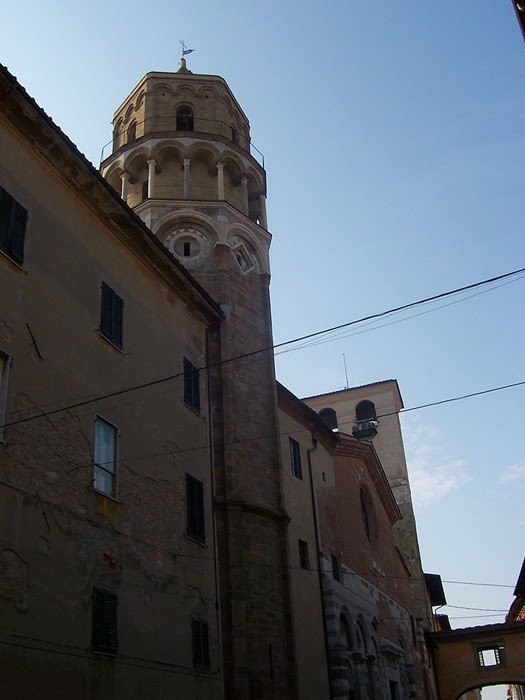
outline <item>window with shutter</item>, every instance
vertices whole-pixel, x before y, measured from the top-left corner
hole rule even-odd
[[[120,349],[122,349],[123,343],[123,300],[106,283],[102,283],[101,302],[100,333]]]
[[[27,210],[23,207],[7,192],[2,188],[0,188],[0,250],[13,260],[21,264],[24,257],[24,250],[25,236],[28,214]]]
[[[117,594],[103,589],[93,588],[92,615],[92,650],[105,653],[116,654],[118,649],[117,611],[118,603]]]
[[[187,358],[184,358],[183,366],[184,372],[184,401],[188,406],[198,413],[200,413],[200,374],[199,369],[192,364]]]
[[[193,666],[204,668],[209,668],[210,664],[208,624],[195,619],[191,619],[192,629],[193,661]]]
[[[203,500],[203,483],[199,480],[189,474],[186,474],[186,497],[187,519],[187,535],[201,542],[205,542],[204,498]]]

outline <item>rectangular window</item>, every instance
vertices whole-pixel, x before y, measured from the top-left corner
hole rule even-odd
[[[122,349],[123,343],[123,301],[106,283],[102,283],[101,306],[100,333],[120,349]]]
[[[503,654],[504,646],[502,641],[492,646],[477,647],[477,653],[478,665],[481,667],[489,667],[503,665]]]
[[[209,647],[208,624],[192,618],[192,633],[193,655],[193,665],[197,667],[206,668],[210,668]]]
[[[10,360],[9,356],[0,350],[0,441],[3,441],[3,425],[5,422],[7,402],[8,375]]]
[[[92,613],[92,650],[95,651],[116,654],[118,649],[117,611],[118,603],[117,594],[98,588],[93,588]]]
[[[184,368],[184,400],[186,404],[198,413],[200,413],[200,387],[199,378],[200,374],[199,369],[192,364],[187,358],[184,358],[183,366]]]
[[[22,265],[24,254],[24,247],[26,227],[28,215],[27,210],[23,207],[7,192],[2,188],[0,188],[0,250],[13,260]]]
[[[142,182],[142,201],[148,199],[149,185],[147,180]]]
[[[301,463],[300,444],[292,438],[289,438],[290,452],[291,470],[293,475],[298,478],[302,480],[302,470]]]
[[[94,488],[102,493],[115,498],[116,494],[117,452],[118,440],[118,429],[103,419],[99,417],[95,421],[94,482]]]
[[[183,244],[183,255],[186,257],[190,257],[191,255],[191,242],[189,241],[185,241]]]
[[[299,553],[300,565],[302,569],[308,569],[310,568],[308,547],[308,543],[302,540],[298,540]]]
[[[204,510],[203,483],[199,480],[189,474],[186,474],[186,498],[187,520],[187,535],[201,542],[205,542],[205,527]]]

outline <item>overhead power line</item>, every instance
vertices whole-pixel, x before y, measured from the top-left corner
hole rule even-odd
[[[368,321],[381,318],[398,312],[428,303],[505,279],[525,272],[525,267],[468,285],[412,302],[335,326],[318,331],[226,359],[220,362],[198,368],[199,372],[215,367],[224,365],[296,343],[300,342]],[[5,423],[0,428],[8,427],[77,408],[83,406],[170,381],[183,376],[185,372],[179,372],[146,382],[137,384],[91,398],[75,402],[47,411],[43,411],[37,414]]]
[[[465,399],[519,386],[525,385],[525,380],[522,381],[456,397],[453,397],[425,404],[396,411],[377,415],[378,419],[404,412],[412,411]],[[182,448],[151,453],[143,455],[127,455],[116,460],[118,464],[180,454],[202,450],[207,450],[212,446],[208,443],[201,445]],[[266,440],[311,431],[305,428],[296,430],[289,430],[282,432],[275,432],[242,438],[223,442],[222,447],[229,447],[238,444],[255,441]],[[93,466],[92,462],[80,464],[71,463],[74,467],[68,471],[75,471],[78,469],[87,468]],[[339,426],[349,425],[355,423],[354,418],[350,421],[338,422]],[[106,462],[99,462],[99,465],[104,465]]]

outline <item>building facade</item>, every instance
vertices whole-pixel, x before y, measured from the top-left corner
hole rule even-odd
[[[430,614],[422,575],[406,465],[397,413],[403,404],[395,381],[300,400],[275,381],[269,292],[269,234],[266,211],[266,172],[251,143],[249,121],[223,78],[190,73],[183,59],[176,73],[147,73],[114,114],[112,151],[103,159],[100,175],[6,70],[0,71],[0,144],[3,156],[0,168],[0,419],[0,661],[5,687],[13,697],[116,698],[334,699],[435,698],[424,645],[425,616]]]
[[[121,201],[7,71],[0,72],[0,116],[0,231],[0,356],[1,360],[0,441],[0,657],[3,696],[52,698],[174,697],[223,698],[215,568],[212,459],[209,447],[210,393],[205,369],[196,375],[187,369],[208,367],[207,336],[216,332],[223,312]]]

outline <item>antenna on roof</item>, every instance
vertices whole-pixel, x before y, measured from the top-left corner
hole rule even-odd
[[[182,57],[183,57],[193,52],[195,50],[193,49],[187,48],[187,47],[184,41],[183,40],[179,40],[180,44],[181,42],[182,50]]]
[[[346,382],[345,389],[347,389],[349,388],[348,375],[346,362],[345,353],[343,353],[343,359],[345,372]]]

